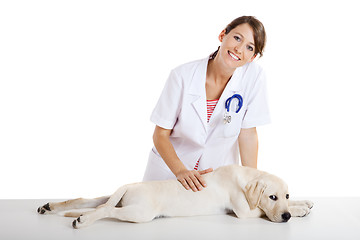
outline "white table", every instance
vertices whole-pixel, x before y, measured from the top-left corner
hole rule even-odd
[[[168,240],[181,239],[209,239],[224,240],[239,239],[243,240],[254,239],[258,240],[263,239],[285,239],[289,240],[296,239],[318,239],[335,240],[360,239],[360,198],[305,198],[311,200],[315,203],[310,215],[304,218],[293,218],[287,223],[273,223],[265,219],[239,219],[230,215],[223,215],[157,219],[149,223],[138,224],[123,222],[113,219],[99,220],[89,227],[77,230],[72,228],[71,224],[74,219],[51,215],[40,215],[36,211],[39,206],[49,202],[49,200],[0,200],[0,240],[27,239],[60,239],[64,240],[75,239],[79,240],[92,239],[117,239],[121,240],[132,239],[150,239],[159,240],[164,239]]]

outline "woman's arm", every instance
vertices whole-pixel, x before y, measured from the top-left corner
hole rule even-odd
[[[194,191],[200,190],[204,187],[206,187],[206,184],[201,175],[212,171],[212,169],[208,169],[201,171],[192,170],[188,170],[178,157],[171,142],[170,143],[169,137],[171,133],[172,129],[166,129],[156,126],[153,136],[153,139],[155,147],[164,161],[176,177],[181,184],[188,190],[191,188]]]
[[[258,146],[258,138],[257,134],[256,127],[252,127],[254,128],[245,129],[241,129],[238,139],[239,148],[240,152],[241,162],[243,166],[249,166],[247,167],[257,168]]]

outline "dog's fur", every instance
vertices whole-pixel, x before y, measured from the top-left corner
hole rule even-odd
[[[155,181],[130,184],[119,188],[113,195],[94,199],[76,199],[58,203],[48,203],[38,209],[39,214],[47,214],[83,208],[96,208],[95,210],[81,213],[77,212],[67,212],[64,216],[78,218],[73,221],[73,228],[81,228],[90,225],[95,221],[104,218],[115,218],[123,221],[136,222],[148,222],[159,216],[170,217],[221,214],[232,212],[239,218],[267,216],[272,222],[286,222],[292,217],[302,217],[308,215],[313,205],[311,201],[288,201],[288,188],[285,182],[276,176],[251,168],[234,165],[219,168],[210,173],[203,175],[208,187],[198,192],[187,190],[176,180]]]

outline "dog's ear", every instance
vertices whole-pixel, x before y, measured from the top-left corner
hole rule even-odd
[[[258,207],[261,197],[264,192],[266,187],[265,183],[261,180],[257,179],[254,179],[247,184],[245,188],[245,195],[249,205],[250,209],[252,210]]]

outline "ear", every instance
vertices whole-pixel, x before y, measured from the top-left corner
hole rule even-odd
[[[254,208],[258,207],[261,197],[265,190],[266,186],[264,182],[262,180],[254,179],[247,184],[245,188],[245,195],[251,210],[256,209]]]
[[[225,29],[219,34],[219,38],[218,36],[220,42],[222,42],[224,37],[226,34],[225,35],[226,29]]]

